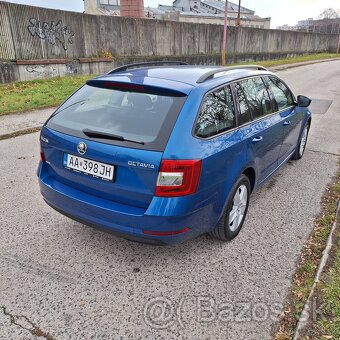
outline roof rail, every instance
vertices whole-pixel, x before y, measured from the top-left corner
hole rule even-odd
[[[151,62],[146,62],[129,64],[118,67],[107,73],[110,74],[126,71],[129,69],[139,68],[142,67],[153,66],[172,65],[187,65],[189,64],[181,61],[153,61]]]
[[[206,81],[207,80],[212,79],[214,75],[218,73],[225,72],[238,69],[249,69],[262,70],[266,71],[268,70],[264,67],[257,65],[239,65],[241,66],[236,66],[222,67],[211,70],[203,74],[196,82],[198,83],[202,83]]]

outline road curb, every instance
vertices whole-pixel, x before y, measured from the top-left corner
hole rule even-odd
[[[302,311],[300,315],[294,335],[293,340],[298,340],[300,336],[301,332],[308,323],[309,322],[309,318],[311,307],[311,300],[313,296],[316,286],[320,279],[321,275],[329,257],[329,254],[332,248],[333,244],[334,233],[336,228],[339,214],[340,206],[340,202],[338,200],[336,213],[335,220],[331,228],[330,234],[327,239],[326,246],[323,252],[313,283],[310,293]]]
[[[20,136],[27,134],[29,134],[37,132],[41,130],[42,126],[35,126],[37,127],[32,127],[24,129],[11,132],[6,134],[0,135],[0,141]]]
[[[326,62],[340,60],[340,57],[335,57],[337,58],[332,58],[316,60],[303,62],[290,64],[286,64],[272,67],[267,68],[272,71],[282,71],[284,70],[293,68],[298,67],[310,65]]]

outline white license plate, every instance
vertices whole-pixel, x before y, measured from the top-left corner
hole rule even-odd
[[[80,157],[68,154],[64,154],[63,162],[65,167],[72,170],[93,176],[99,178],[106,180],[113,180],[114,170],[114,166],[103,163],[98,162]]]

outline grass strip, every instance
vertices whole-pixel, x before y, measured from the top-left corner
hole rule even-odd
[[[11,113],[19,112],[23,112],[35,109],[57,106],[86,81],[95,76],[91,75],[76,76],[57,77],[40,80],[26,81],[0,85],[0,116]]]
[[[318,54],[303,55],[289,58],[277,59],[260,61],[252,62],[243,62],[237,63],[227,64],[227,66],[235,66],[240,65],[253,64],[260,65],[266,67],[273,67],[277,66],[286,65],[303,62],[316,61],[320,60],[329,59],[340,58],[340,54],[332,53],[316,53]]]
[[[339,169],[331,184],[327,188],[321,201],[321,212],[314,222],[315,226],[310,236],[301,253],[293,279],[291,291],[277,331],[275,335],[275,340],[289,340],[293,338],[294,332],[304,306],[309,296],[325,245],[330,231],[336,217],[337,203],[340,199],[340,165]],[[337,279],[337,301],[337,317],[340,317],[340,274]],[[333,306],[334,298],[332,291],[328,296],[325,294],[326,302],[326,306]],[[323,329],[327,329],[330,324],[325,324]],[[340,254],[339,257],[339,265],[337,270],[340,271]],[[304,339],[318,339],[314,337],[307,337]],[[338,328],[340,332],[340,323],[338,323]],[[340,339],[340,337],[334,337],[334,339]],[[333,337],[328,338],[333,340]],[[323,325],[321,322],[320,327]]]
[[[340,339],[340,232],[339,227],[340,219],[338,219],[338,223],[336,235],[336,240],[331,262],[319,283],[316,294],[320,300],[319,303],[319,312],[318,317],[308,329],[307,336],[311,339]],[[340,184],[339,186],[339,192],[340,190]]]

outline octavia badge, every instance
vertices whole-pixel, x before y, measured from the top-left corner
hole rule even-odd
[[[87,149],[87,145],[83,142],[80,142],[77,147],[77,150],[79,154],[83,155],[85,154]]]

